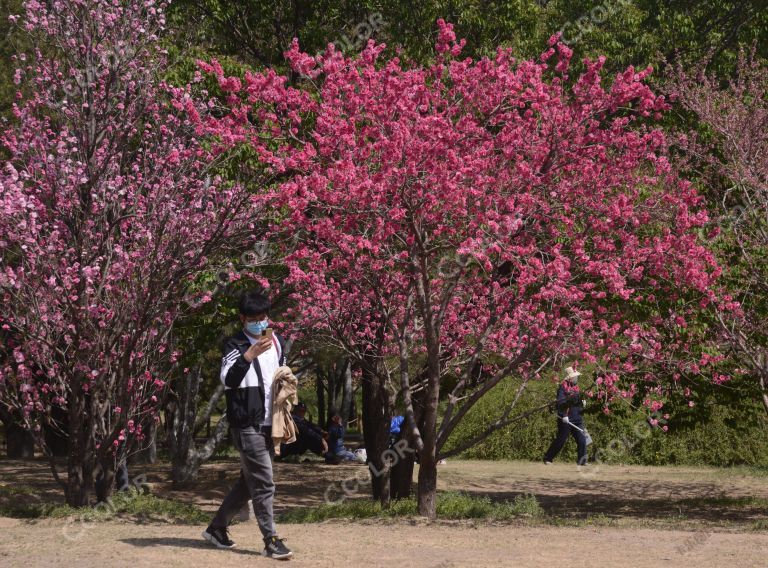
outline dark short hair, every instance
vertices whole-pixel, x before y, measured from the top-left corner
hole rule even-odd
[[[242,294],[239,301],[239,313],[247,317],[250,317],[265,314],[269,314],[271,307],[271,303],[268,297],[258,290],[250,290]]]

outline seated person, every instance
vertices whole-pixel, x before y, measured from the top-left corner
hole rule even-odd
[[[320,456],[324,456],[328,451],[328,446],[326,440],[327,434],[318,426],[306,419],[307,405],[300,401],[294,408],[291,413],[297,428],[297,440],[290,444],[281,444],[280,452],[282,457],[286,457],[294,455],[302,455],[308,450]]]
[[[350,461],[356,461],[355,454],[344,447],[344,439],[345,429],[340,415],[336,414],[330,420],[330,425],[328,430],[329,436],[329,450],[326,455],[326,461],[339,461],[343,460]]]

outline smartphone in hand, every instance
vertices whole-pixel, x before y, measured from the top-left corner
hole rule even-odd
[[[273,328],[267,328],[262,332],[262,336],[264,336],[270,339],[271,340],[273,336]]]

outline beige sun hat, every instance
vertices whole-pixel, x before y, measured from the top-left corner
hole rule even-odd
[[[565,371],[568,379],[577,379],[581,374],[581,373],[577,371],[571,366],[570,366],[565,369]]]

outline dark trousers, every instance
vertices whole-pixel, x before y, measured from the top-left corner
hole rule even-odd
[[[210,526],[214,528],[223,528],[228,526],[234,517],[246,504],[249,499],[253,502],[254,513],[260,529],[264,537],[276,536],[273,511],[273,502],[275,491],[271,458],[273,450],[271,434],[252,427],[242,429],[232,428],[234,444],[240,453],[241,469],[240,476],[223,501]]]
[[[585,434],[567,423],[565,423],[558,418],[557,432],[555,437],[546,453],[544,457],[545,461],[553,461],[566,443],[568,439],[569,433],[573,436],[577,444],[577,464],[582,465],[587,462],[587,447]],[[583,424],[574,424],[583,430]]]
[[[322,438],[315,436],[310,436],[299,432],[297,440],[290,444],[281,444],[281,449],[280,453],[281,457],[285,457],[295,455],[303,455],[305,452],[310,451],[320,456],[323,456]]]

